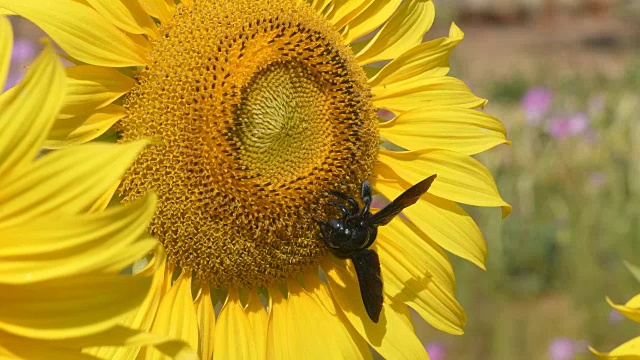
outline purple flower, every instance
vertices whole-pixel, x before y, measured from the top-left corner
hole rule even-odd
[[[609,314],[609,323],[616,324],[624,320],[624,315],[615,309],[611,309],[610,313]]]
[[[34,42],[27,39],[18,38],[14,41],[11,58],[11,65],[10,70],[2,91],[5,91],[19,83],[26,71],[25,66],[29,64],[37,55],[37,49]]]
[[[8,74],[6,81],[2,90],[2,92],[3,92],[13,87],[18,84],[21,79],[23,75],[24,74],[17,72],[19,71],[10,71]]]
[[[15,64],[19,64],[23,65],[28,63],[32,61],[35,57],[37,53],[36,47],[33,41],[25,39],[19,38],[15,40],[12,51],[11,62]]]
[[[378,109],[378,116],[382,119],[386,121],[393,119],[395,116],[396,115],[392,112],[388,110],[384,109],[380,109],[379,111]]]
[[[577,113],[567,116],[557,116],[549,120],[548,128],[547,130],[550,135],[559,140],[575,136],[583,132],[588,128],[590,120],[585,113]]]
[[[446,357],[446,348],[443,343],[433,342],[435,343],[430,343],[425,346],[425,347],[428,353],[431,360],[444,360]]]
[[[587,351],[587,343],[584,341],[578,341],[571,339],[562,337],[558,337],[551,342],[548,347],[548,352],[550,360],[572,360],[577,353],[583,353]]]
[[[521,105],[525,113],[525,115],[529,124],[538,125],[542,118],[549,110],[552,102],[553,96],[551,91],[543,87],[533,87],[521,98]]]
[[[576,352],[573,340],[565,338],[556,338],[549,344],[548,349],[548,353],[551,360],[569,360],[573,358]]]

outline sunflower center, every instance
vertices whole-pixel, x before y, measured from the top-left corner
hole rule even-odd
[[[293,276],[316,264],[327,253],[314,219],[336,217],[336,211],[327,206],[327,190],[337,190],[356,195],[362,181],[371,174],[378,144],[377,123],[365,74],[331,25],[307,5],[293,0],[274,2],[198,0],[191,6],[179,5],[172,21],[162,26],[163,37],[155,41],[148,66],[137,74],[138,85],[124,100],[129,116],[119,124],[123,142],[144,137],[154,139],[153,145],[146,149],[123,179],[121,188],[125,201],[133,200],[152,190],[157,192],[160,200],[150,231],[161,240],[171,261],[214,287],[251,287],[268,285]]]
[[[302,64],[291,62],[281,63],[271,63],[256,75],[244,92],[236,114],[236,126],[237,132],[231,141],[239,144],[238,163],[246,172],[248,178],[271,179],[277,178],[286,181],[291,181],[300,176],[305,176],[327,156],[326,150],[330,148],[326,137],[322,137],[323,129],[329,120],[325,111],[325,96],[323,92],[313,80],[311,72]]]

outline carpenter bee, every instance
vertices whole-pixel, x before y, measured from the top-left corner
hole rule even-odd
[[[351,259],[356,271],[362,299],[368,316],[374,323],[378,323],[383,301],[383,286],[381,275],[379,258],[376,252],[369,248],[376,239],[378,226],[387,224],[405,208],[416,203],[421,196],[426,193],[437,176],[432,175],[409,188],[389,204],[373,215],[369,210],[372,199],[372,189],[370,183],[365,180],[362,185],[361,196],[364,207],[361,208],[356,200],[340,192],[332,191],[328,193],[343,202],[328,202],[329,205],[337,207],[342,214],[342,218],[325,221],[315,219],[320,227],[323,240],[332,254],[341,259]]]

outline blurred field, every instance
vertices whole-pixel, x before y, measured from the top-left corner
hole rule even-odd
[[[479,157],[491,170],[505,199],[515,206],[512,215],[501,222],[499,210],[469,210],[481,227],[488,243],[489,255],[486,273],[454,258],[459,298],[468,314],[466,335],[460,337],[446,336],[427,328],[419,329],[429,347],[437,350],[432,359],[481,360],[542,359],[559,360],[595,358],[586,350],[587,343],[604,352],[640,334],[640,326],[611,311],[605,300],[605,294],[621,304],[640,291],[640,286],[624,267],[623,260],[640,264],[640,19],[624,4],[601,9],[556,8],[552,13],[536,12],[505,17],[479,11],[477,15],[464,11],[453,2],[443,6],[436,1],[438,16],[436,27],[429,37],[446,35],[450,20],[455,18],[467,37],[452,55],[452,74],[466,81],[477,94],[490,100],[486,111],[497,116],[505,123],[512,146],[502,146]],[[552,98],[548,109],[534,119],[520,100],[533,88],[541,89]]]

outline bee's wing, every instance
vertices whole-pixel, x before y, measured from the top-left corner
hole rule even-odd
[[[354,252],[350,257],[355,268],[359,284],[361,296],[367,313],[370,318],[374,323],[378,322],[383,302],[383,283],[381,277],[380,265],[378,256],[375,250],[367,249]]]
[[[415,204],[422,195],[427,192],[437,175],[435,174],[414,185],[401,194],[392,202],[376,213],[371,216],[367,219],[368,224],[373,225],[385,225],[388,223],[405,208],[414,204]]]

